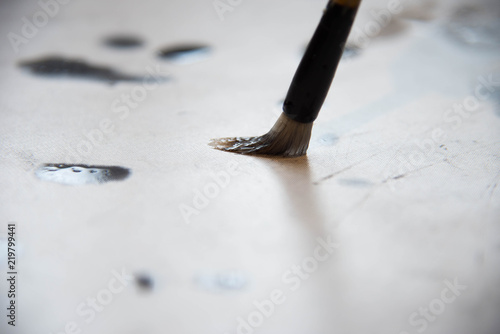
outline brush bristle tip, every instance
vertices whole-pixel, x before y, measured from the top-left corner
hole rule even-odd
[[[208,144],[212,147],[219,150],[241,154],[271,155],[289,157],[297,157],[305,155],[307,151],[310,139],[312,127],[313,123],[300,123],[289,118],[286,114],[282,113],[273,127],[267,134],[256,137],[241,137],[214,139]]]

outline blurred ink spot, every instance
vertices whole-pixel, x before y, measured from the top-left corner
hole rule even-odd
[[[429,21],[434,19],[436,15],[436,10],[438,7],[438,1],[434,0],[420,0],[417,2],[405,2],[404,6],[402,6],[402,12],[398,16],[403,19],[409,20],[420,21]]]
[[[361,49],[357,46],[353,44],[347,44],[344,48],[344,49],[341,60],[351,59],[357,57],[361,53]]]
[[[460,7],[451,17],[447,25],[447,31],[458,41],[466,45],[485,47],[496,47],[500,46],[500,2],[496,1],[484,6],[473,4]]]
[[[406,22],[402,20],[395,18],[393,18],[389,23],[389,24],[382,29],[379,35],[381,37],[389,37],[396,36],[403,33],[409,29],[409,24]]]
[[[244,288],[248,283],[248,279],[247,275],[240,271],[234,270],[221,272],[213,273],[205,273],[201,274],[196,277],[196,281],[199,286],[205,290],[213,292],[219,292],[231,290],[240,290]]]
[[[143,291],[150,291],[153,289],[154,285],[152,277],[147,274],[143,273],[140,273],[135,275],[135,281],[138,287]]]
[[[157,53],[159,57],[176,63],[183,64],[187,64],[197,62],[202,60],[206,58],[209,54],[211,50],[209,46],[203,45],[187,45],[181,45],[169,47],[162,49]]]
[[[356,187],[368,187],[373,185],[371,181],[364,179],[351,178],[347,179],[340,179],[339,178],[338,183],[345,186]]]
[[[328,133],[320,136],[317,140],[318,143],[323,146],[330,146],[336,143],[337,142],[339,138],[334,134],[328,134]]]
[[[77,165],[55,164],[46,164],[36,169],[35,174],[40,180],[69,185],[99,184],[114,181],[118,181],[126,179],[130,174],[130,170],[126,168],[115,166],[99,166]]]
[[[32,61],[26,61],[18,63],[20,67],[26,69],[33,74],[38,76],[53,77],[76,78],[97,80],[112,83],[119,81],[137,81],[148,80],[148,77],[126,75],[118,72],[112,68],[88,64],[82,60],[68,59],[56,56],[52,56]],[[158,77],[154,79],[158,81]],[[159,78],[163,80],[165,78]]]
[[[118,49],[128,49],[135,48],[139,47],[143,45],[143,41],[139,38],[134,36],[120,35],[114,35],[116,36],[111,36],[107,37],[104,41],[104,43],[106,46]]]

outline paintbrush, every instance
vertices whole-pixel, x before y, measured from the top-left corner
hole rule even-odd
[[[211,141],[210,145],[219,150],[243,154],[262,154],[293,157],[301,156],[306,154],[309,144],[313,123],[317,116],[327,95],[348,36],[355,18],[361,0],[330,0],[327,5],[319,24],[310,42],[294,76],[283,105],[283,112],[275,124],[267,134],[256,137],[240,137],[215,139]]]

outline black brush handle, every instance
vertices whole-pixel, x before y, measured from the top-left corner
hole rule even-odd
[[[316,119],[330,88],[338,64],[342,55],[345,44],[353,23],[361,0],[330,0],[321,20],[310,42],[295,74],[283,105],[283,111],[289,118],[302,123],[310,123]]]

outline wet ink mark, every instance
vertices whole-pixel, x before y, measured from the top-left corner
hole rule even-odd
[[[99,166],[77,165],[55,164],[46,164],[41,166],[35,171],[35,175],[41,180],[51,182],[70,185],[100,184],[112,181],[118,181],[126,179],[130,174],[130,170],[126,168],[115,166]]]
[[[134,36],[120,35],[114,35],[116,36],[111,36],[107,37],[104,41],[104,43],[106,46],[118,49],[126,49],[137,48],[143,45],[143,41],[139,38]]]
[[[158,52],[158,57],[177,63],[182,64],[188,64],[200,61],[204,59],[210,54],[211,48],[205,45],[187,45],[180,45],[171,47],[167,47],[162,49]]]
[[[105,81],[112,83],[119,81],[138,81],[143,80],[143,77],[137,76],[133,76],[120,73],[113,69],[108,67],[98,66],[92,65],[87,63],[82,60],[74,59],[67,59],[56,56],[52,56],[32,61],[24,61],[19,63],[19,66],[26,69],[35,75],[49,77],[67,77]]]

